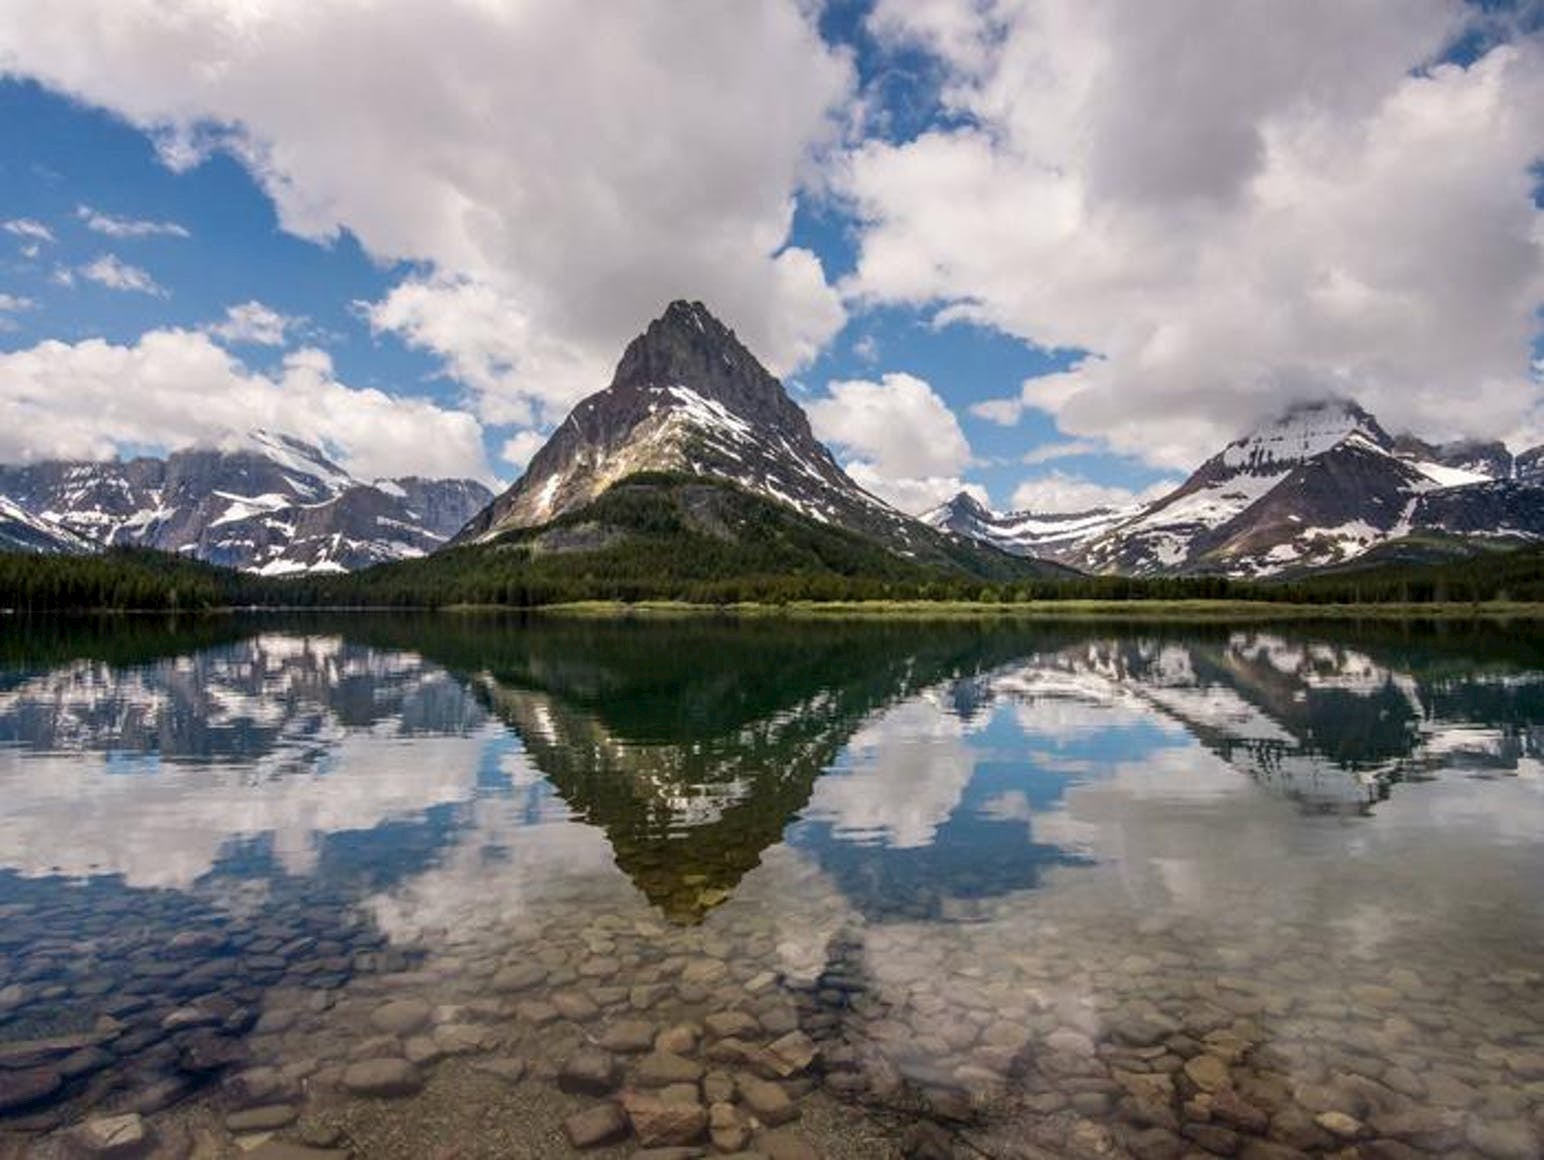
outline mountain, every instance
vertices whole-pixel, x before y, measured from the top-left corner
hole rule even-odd
[[[1503,444],[1471,442],[1432,444],[1409,436],[1391,437],[1370,413],[1348,399],[1294,405],[1269,422],[1228,444],[1173,491],[1135,512],[1099,511],[1078,516],[996,515],[958,498],[928,514],[928,521],[1010,551],[1032,551],[1092,572],[1141,575],[1212,574],[1249,577],[1301,572],[1342,564],[1376,548],[1411,538],[1436,537],[1512,542],[1544,539],[1544,475],[1539,448],[1514,457]]]
[[[1096,538],[1129,518],[1139,510],[1101,507],[1074,513],[993,512],[968,493],[963,492],[919,517],[931,526],[958,536],[986,543],[1011,554],[1041,557],[1053,560],[1070,559],[1081,545]]]
[[[896,510],[855,483],[814,435],[805,412],[730,330],[698,302],[675,301],[626,348],[610,385],[580,402],[531,461],[523,477],[468,524],[455,539],[457,545],[481,544],[574,518],[623,480],[640,475],[660,474],[717,481],[784,508],[809,523],[858,536],[913,564],[985,576],[1023,576],[1064,570],[1021,563],[939,531]],[[704,511],[686,511],[687,521],[724,539],[739,534]],[[679,488],[668,497],[672,506],[683,501]]]
[[[425,555],[442,544],[491,498],[491,492],[476,481],[407,479],[367,482],[355,479],[315,447],[285,435],[257,430],[229,447],[183,449],[164,458],[142,457],[121,461],[85,462],[54,461],[0,469],[0,522],[12,509],[41,531],[55,531],[62,542],[29,550],[90,551],[112,546],[139,546],[186,554],[211,563],[271,575],[313,571],[347,571],[386,561]]]
[[[24,552],[50,554],[86,552],[92,550],[93,544],[52,521],[27,511],[0,494],[0,552]]]

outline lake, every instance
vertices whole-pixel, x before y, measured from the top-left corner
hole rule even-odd
[[[627,1156],[644,1147],[799,1157],[1185,1156],[1538,1157],[1544,1126],[1544,648],[1537,625],[1380,623],[1271,626],[670,619],[647,621],[362,615],[0,622],[0,1156],[498,1157]]]

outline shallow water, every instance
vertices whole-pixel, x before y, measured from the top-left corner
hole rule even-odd
[[[587,1131],[604,1140],[587,1153],[625,1155],[650,1142],[786,1156],[1538,1155],[1544,1129],[1544,653],[1533,625],[1216,628],[728,622],[619,623],[358,616],[327,619],[6,623],[0,641],[0,1155],[272,1155],[283,1140],[356,1156],[564,1156]],[[140,1114],[111,1126],[140,1148],[101,1145],[104,1117]]]

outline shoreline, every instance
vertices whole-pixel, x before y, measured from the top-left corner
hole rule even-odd
[[[1227,600],[1067,600],[1000,603],[965,601],[907,601],[750,603],[722,605],[706,605],[672,601],[618,602],[595,601],[558,604],[518,610],[493,606],[451,605],[439,611],[466,613],[497,611],[598,618],[660,617],[713,615],[752,618],[1044,620],[1079,619],[1112,620],[1345,620],[1349,619],[1544,620],[1544,602],[1520,602],[1396,604],[1314,604]]]
[[[1008,602],[905,600],[702,603],[661,599],[637,601],[580,601],[528,606],[479,604],[415,605],[242,605],[180,610],[92,608],[30,610],[0,609],[0,620],[47,619],[79,617],[134,617],[191,618],[248,615],[423,615],[427,614],[545,616],[603,619],[712,617],[762,619],[1123,620],[1229,621],[1268,620],[1544,620],[1544,602],[1314,603],[1213,599],[1051,600]]]

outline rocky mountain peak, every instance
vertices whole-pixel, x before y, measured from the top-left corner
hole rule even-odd
[[[798,409],[787,397],[779,381],[766,370],[735,334],[700,302],[676,300],[626,347],[609,388],[613,394],[631,396],[641,392],[686,387],[701,397],[718,402],[742,418],[759,422],[789,422]]]
[[[960,491],[942,506],[956,514],[982,520],[993,519],[993,513],[975,497],[966,491]]]

